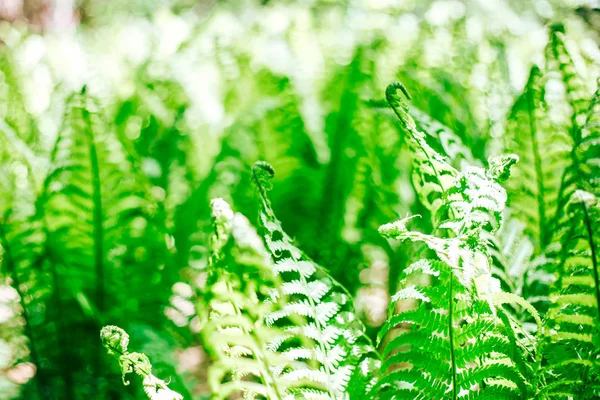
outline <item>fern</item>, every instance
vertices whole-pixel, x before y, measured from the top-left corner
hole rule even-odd
[[[597,113],[598,91],[590,103],[585,123],[574,137],[576,143],[572,153],[572,164],[567,171],[562,193],[570,196],[569,201],[565,206],[553,236],[554,240],[548,250],[546,267],[554,272],[556,281],[552,286],[550,295],[551,307],[547,315],[546,330],[547,342],[542,345],[549,363],[544,371],[548,376],[544,377],[550,383],[541,391],[544,396],[595,398],[599,395],[598,334],[600,319],[600,302],[598,270],[598,237],[600,216],[598,198],[597,167],[598,141],[599,133],[596,119]]]
[[[0,201],[0,238],[2,269],[2,276],[9,278],[17,294],[23,322],[16,321],[19,326],[23,325],[23,332],[28,342],[29,360],[38,370],[34,385],[29,386],[26,391],[31,396],[38,396],[42,399],[50,399],[53,391],[52,374],[48,371],[45,352],[52,337],[57,337],[59,329],[53,316],[55,310],[46,310],[44,302],[48,301],[50,293],[48,289],[51,285],[51,278],[47,273],[42,272],[44,264],[44,241],[46,237],[42,225],[36,215],[36,171],[31,165],[39,161],[28,146],[9,125],[0,128],[0,158],[13,161],[0,164],[0,185],[3,195]],[[22,353],[20,357],[27,358]]]
[[[577,191],[572,195],[571,203],[567,207],[568,223],[564,224],[559,234],[561,247],[556,256],[557,280],[550,295],[551,307],[547,315],[546,332],[548,343],[543,344],[548,364],[545,370],[549,384],[541,391],[541,395],[562,398],[572,397],[586,399],[596,398],[600,392],[600,361],[598,350],[598,329],[600,318],[600,305],[597,246],[599,229],[598,200],[589,192]]]
[[[234,214],[224,200],[216,199],[213,203],[213,215],[215,219],[214,255],[209,280],[208,306],[209,314],[202,330],[207,345],[217,362],[211,368],[210,383],[219,398],[227,398],[238,392],[249,398],[285,399],[300,396],[304,398],[342,398],[350,377],[348,372],[341,376],[342,381],[336,383],[333,370],[327,374],[327,367],[336,368],[336,362],[327,358],[333,355],[338,359],[352,356],[343,348],[342,335],[335,326],[322,327],[332,316],[326,314],[313,317],[311,313],[332,313],[331,308],[315,306],[312,311],[308,302],[295,301],[291,298],[303,296],[318,301],[331,289],[324,281],[316,280],[306,285],[304,291],[299,281],[280,282],[277,267],[266,254],[261,239],[251,229],[247,220],[240,214]],[[343,336],[349,340],[349,345],[358,346],[350,335],[351,331],[347,330]],[[306,326],[280,326],[283,319]],[[352,382],[356,388],[361,382]],[[343,372],[340,366],[335,372]],[[357,372],[354,379],[361,378]],[[300,346],[293,344],[297,339]],[[306,316],[315,322],[308,322]]]
[[[325,167],[321,186],[315,185],[319,191],[318,214],[323,216],[315,226],[313,235],[322,234],[322,244],[305,250],[318,260],[327,260],[331,274],[347,285],[352,285],[357,278],[357,274],[344,271],[346,262],[360,256],[352,246],[345,243],[342,234],[347,233],[345,222],[358,217],[358,204],[352,203],[369,182],[369,171],[364,170],[368,167],[361,162],[370,145],[364,141],[358,126],[367,115],[361,112],[361,104],[360,97],[368,88],[369,83],[366,71],[370,67],[366,49],[358,48],[353,55],[352,62],[339,73],[333,81],[328,82],[326,91],[328,95],[323,101],[326,114],[325,119],[324,134],[329,146],[329,159]],[[290,231],[294,232],[294,226],[289,226]]]
[[[2,103],[2,108],[0,108],[0,123],[5,124],[13,130],[18,138],[29,145],[37,145],[40,138],[38,127],[32,115],[26,109],[21,84],[23,80],[19,72],[13,56],[10,50],[6,48],[2,48],[0,52],[0,100]]]
[[[425,69],[419,66],[421,54],[415,54],[409,58],[408,64],[401,67],[395,76],[415,93],[419,93],[419,97],[414,99],[414,107],[440,123],[453,133],[457,142],[462,142],[470,148],[470,152],[478,151],[478,147],[474,141],[482,134],[478,119],[482,112],[468,102],[474,100],[473,88],[467,88],[460,82],[460,78],[455,71],[449,71],[445,68],[437,68]],[[420,124],[420,114],[411,109],[411,114],[421,129],[427,134],[427,127]],[[464,49],[456,54],[465,54]],[[481,154],[473,154],[479,158]]]
[[[122,375],[123,384],[128,386],[130,382],[125,379],[125,376],[130,373],[134,373],[141,377],[144,390],[149,400],[184,400],[182,395],[169,389],[167,383],[152,374],[152,366],[148,358],[145,354],[136,352],[132,353],[128,352],[129,336],[125,331],[118,327],[114,326],[106,326],[102,328],[100,335],[103,345],[109,354],[118,360]]]
[[[574,133],[580,130],[585,120],[585,115],[588,103],[588,97],[587,88],[584,80],[578,72],[572,56],[565,43],[564,28],[561,24],[556,24],[551,28],[550,41],[546,50],[548,60],[547,61],[549,71],[558,70],[561,79],[565,86],[565,93],[570,109],[571,132]]]
[[[436,255],[437,259],[422,259],[412,264],[403,273],[402,289],[391,298],[395,303],[405,300],[413,300],[419,303],[415,309],[411,308],[392,314],[379,334],[380,341],[399,324],[410,324],[407,332],[401,333],[386,343],[383,355],[388,357],[382,368],[389,371],[378,381],[382,398],[456,398],[470,393],[499,398],[514,396],[526,398],[530,390],[524,373],[517,364],[519,359],[514,353],[516,349],[510,339],[514,334],[510,325],[498,322],[495,304],[504,296],[489,275],[489,261],[485,250],[473,235],[443,239],[406,230],[406,219],[384,226],[379,229],[383,235],[403,240],[423,241]],[[410,278],[419,272],[433,279],[432,285],[427,287],[410,284]],[[394,364],[400,364],[400,369],[395,369]]]
[[[394,83],[386,88],[386,99],[398,118],[404,130],[408,133],[407,141],[414,157],[412,181],[421,201],[434,217],[441,206],[443,196],[452,186],[456,170],[445,162],[442,156],[429,145],[425,139],[425,134],[417,129],[416,124],[411,115],[408,107],[397,94],[397,90],[401,90],[410,100],[408,92],[402,83]]]
[[[414,309],[410,308],[391,315],[378,336],[380,341],[399,324],[410,324],[407,332],[401,333],[386,343],[383,355],[388,357],[382,368],[388,371],[378,383],[382,398],[457,398],[469,393],[500,398],[515,396],[526,399],[531,391],[526,379],[527,367],[518,365],[521,354],[514,353],[519,347],[509,339],[515,336],[509,323],[500,323],[495,308],[504,296],[489,275],[489,260],[484,248],[471,236],[458,236],[449,240],[406,230],[406,219],[395,223],[382,226],[379,231],[386,236],[404,240],[423,241],[436,255],[438,259],[422,259],[412,264],[403,273],[402,289],[393,296],[392,300],[396,303],[405,300],[415,300],[419,305]],[[430,287],[420,287],[410,283],[410,278],[420,273],[434,279]],[[400,364],[400,369],[395,369],[394,364]],[[396,304],[389,310],[394,311]]]
[[[547,310],[549,300],[547,290],[548,286],[554,281],[553,276],[546,271],[538,259],[531,259],[535,248],[531,240],[525,233],[525,225],[512,216],[496,234],[485,236],[489,243],[489,249],[492,260],[492,275],[501,281],[503,290],[523,297],[530,303],[535,305],[537,310],[542,312]],[[531,321],[531,316],[519,307],[515,312],[524,325]]]
[[[126,6],[133,18],[111,20],[88,2],[78,2],[71,24],[82,26],[72,35],[46,35],[46,24],[59,14],[24,8],[4,7],[0,43],[0,397],[39,400],[95,398],[180,400],[184,398],[245,399],[600,399],[600,281],[598,277],[600,94],[590,92],[598,71],[598,53],[590,27],[594,10],[557,3],[494,2],[488,5],[429,0],[416,4],[350,3],[316,0],[313,8],[270,1],[193,5],[187,1]],[[369,100],[381,92],[381,83],[400,78],[416,95],[413,101],[402,83],[389,84],[383,101]],[[548,44],[538,41],[548,18],[565,21],[548,27]],[[96,98],[87,91],[69,92],[85,81]],[[140,353],[128,352],[128,337],[125,328]]]
[[[428,202],[431,209],[440,211],[439,228],[448,232],[448,239],[410,231],[406,227],[407,219],[380,226],[380,234],[397,239],[423,242],[436,255],[436,259],[424,258],[410,265],[403,273],[400,289],[392,298],[394,304],[390,308],[390,317],[378,335],[380,342],[399,325],[407,326],[385,344],[383,355],[386,359],[382,367],[385,372],[377,383],[381,398],[454,398],[478,395],[485,396],[526,398],[532,390],[527,381],[531,372],[521,358],[513,327],[507,316],[499,317],[495,306],[508,302],[527,303],[516,296],[512,298],[501,292],[498,281],[491,277],[491,260],[483,232],[496,232],[500,226],[507,195],[498,183],[507,179],[510,167],[518,160],[514,155],[489,159],[489,168],[468,167],[459,175],[432,149],[421,144],[413,146],[413,151],[432,168],[421,172],[423,176],[434,176],[439,183],[439,175],[429,175],[430,171],[445,171],[446,176],[454,178],[454,183],[434,193],[438,195],[439,205]],[[400,84],[389,85],[386,93],[391,105],[396,108],[402,103],[394,93]],[[430,287],[414,283],[415,276],[422,274],[433,280]],[[410,121],[406,106],[399,117]],[[410,134],[415,129],[410,125],[404,125]]]
[[[280,295],[289,298],[282,310],[276,311],[267,316],[268,323],[284,331],[283,335],[272,344],[273,348],[281,352],[290,362],[307,361],[307,367],[290,373],[290,379],[307,379],[321,385],[323,389],[313,393],[309,396],[310,392],[299,392],[304,396],[318,398],[344,398],[347,390],[358,392],[368,386],[377,363],[373,358],[374,349],[365,334],[362,324],[355,316],[350,296],[320,267],[303,254],[293,243],[290,237],[282,230],[281,225],[274,214],[267,194],[271,187],[270,179],[275,175],[272,167],[264,162],[257,162],[253,169],[253,178],[258,190],[261,204],[260,215],[260,223],[264,231],[264,241],[274,263],[274,270],[283,280]],[[308,347],[300,343],[313,343]]]
[[[202,325],[202,333],[207,348],[216,362],[209,369],[209,383],[217,398],[231,398],[238,393],[246,398],[284,399],[294,383],[281,380],[276,372],[279,365],[283,366],[279,355],[269,350],[269,342],[279,335],[278,330],[267,325],[265,319],[277,304],[269,301],[269,293],[278,286],[261,239],[250,225],[247,219],[240,214],[234,214],[229,205],[222,199],[213,199],[212,204],[215,232],[213,239],[213,254],[208,281],[208,291],[205,302],[208,307],[207,321]]]
[[[544,248],[548,243],[552,225],[552,219],[557,210],[558,194],[561,176],[568,164],[568,152],[572,142],[568,134],[552,124],[548,117],[549,110],[545,98],[544,87],[546,80],[539,68],[535,65],[531,70],[529,78],[523,93],[514,104],[507,125],[507,150],[517,153],[522,160],[515,168],[514,178],[508,184],[511,197],[510,205],[512,209],[522,215],[526,222],[526,233],[535,238],[539,248]],[[523,126],[528,130],[523,135]]]
[[[563,179],[561,189],[562,197],[571,201],[573,194],[576,190],[584,190],[596,196],[600,195],[600,183],[598,177],[600,173],[598,150],[600,137],[600,87],[590,101],[585,116],[585,121],[581,129],[574,131],[572,137],[574,144],[570,154],[571,164],[566,170]],[[559,205],[564,207],[564,201],[560,201]],[[558,212],[557,217],[562,216]]]
[[[197,162],[189,150],[194,144],[191,137],[183,133],[189,129],[184,120],[185,111],[189,108],[189,101],[182,87],[176,81],[154,78],[150,72],[152,65],[145,65],[137,71],[135,93],[119,104],[114,116],[115,130],[120,142],[124,148],[126,157],[131,164],[131,168],[141,178],[145,172],[148,182],[157,186],[153,193],[153,198],[164,199],[165,208],[173,209],[186,199],[183,195],[188,194],[190,181],[197,179],[198,171],[194,167]],[[165,226],[173,225],[172,215],[166,215]],[[176,185],[174,191],[172,185]]]
[[[85,93],[73,95],[69,102],[62,129],[53,152],[51,170],[43,185],[42,192],[36,200],[36,214],[32,220],[20,222],[15,229],[34,226],[42,237],[36,242],[39,248],[35,264],[24,267],[21,273],[25,277],[32,275],[36,286],[43,291],[28,308],[45,324],[36,330],[40,338],[39,354],[50,362],[43,366],[52,377],[51,391],[71,398],[83,393],[106,390],[99,387],[104,370],[100,347],[91,345],[85,336],[74,332],[96,332],[102,320],[109,318],[119,321],[119,315],[136,314],[138,322],[157,326],[157,320],[139,311],[160,310],[156,298],[166,298],[165,287],[160,283],[169,280],[169,275],[159,276],[149,254],[160,255],[164,244],[159,234],[162,228],[151,218],[157,207],[147,196],[133,175],[124,174],[128,167],[121,145],[109,132],[99,113],[97,103]],[[154,271],[153,283],[143,276],[128,267],[134,262],[148,267],[147,271]],[[124,301],[128,289],[148,293],[132,303]],[[21,248],[36,236],[20,236],[12,247]],[[52,370],[62,357],[70,358],[73,362],[58,371]],[[86,357],[92,357],[93,371],[85,372],[82,366]]]
[[[418,128],[427,135],[434,139],[430,145],[439,153],[447,157],[449,162],[456,168],[461,167],[463,163],[474,164],[475,162],[470,148],[465,145],[459,136],[447,127],[424,112],[415,107],[411,107],[410,112],[414,119]],[[435,147],[437,143],[437,150]]]

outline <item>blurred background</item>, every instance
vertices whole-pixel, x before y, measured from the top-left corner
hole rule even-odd
[[[116,366],[108,360],[93,361],[99,350],[99,325],[109,323],[124,326],[132,336],[131,349],[148,353],[158,375],[188,398],[207,398],[206,371],[210,362],[198,340],[198,316],[207,263],[211,197],[224,197],[252,220],[257,216],[249,169],[258,158],[270,162],[277,172],[273,193],[274,207],[289,234],[297,239],[300,247],[356,295],[356,307],[372,332],[385,321],[390,291],[394,293],[399,271],[388,266],[406,259],[411,247],[393,248],[377,234],[377,226],[409,213],[422,213],[410,181],[410,158],[389,115],[372,107],[393,80],[405,83],[417,108],[435,119],[425,123],[446,125],[454,134],[446,137],[440,127],[438,139],[454,141],[449,147],[472,163],[483,163],[487,155],[501,153],[506,116],[525,83],[532,63],[543,63],[550,25],[563,23],[571,53],[592,91],[599,73],[600,2],[591,0],[239,0],[203,1],[181,0],[0,0],[0,258],[0,399],[143,398],[137,387],[124,388]],[[49,199],[70,177],[54,178],[65,146],[78,142],[67,134],[67,99],[84,88],[94,98],[99,117],[96,140],[109,148],[100,163],[110,177],[103,179],[102,193],[110,197],[119,190],[143,193],[143,211],[111,226],[102,253],[105,283],[100,292],[89,251],[96,243],[92,232],[76,226],[98,223],[91,214],[59,213],[60,209],[77,206],[72,198]],[[50,396],[39,386],[52,387]]]

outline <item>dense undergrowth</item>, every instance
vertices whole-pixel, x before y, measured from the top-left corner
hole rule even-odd
[[[518,92],[511,92],[508,39],[497,36],[476,41],[454,39],[470,32],[468,13],[443,30],[454,40],[451,47],[465,58],[433,66],[426,50],[394,44],[389,32],[363,39],[342,62],[327,63],[322,81],[307,82],[275,71],[216,39],[214,54],[222,74],[224,118],[212,125],[201,118],[183,80],[156,72],[185,67],[149,59],[135,67],[124,93],[104,93],[94,81],[71,88],[67,79],[55,88],[45,113],[32,113],[15,50],[22,48],[8,40],[0,53],[0,214],[1,300],[7,310],[0,333],[0,397],[31,399],[340,399],[591,399],[600,398],[600,280],[598,271],[600,231],[600,94],[595,80],[598,63],[561,23],[545,27],[544,49],[526,63],[528,74]],[[177,55],[197,46],[202,30],[178,44]],[[424,42],[439,36],[432,21],[418,33]],[[393,55],[400,48],[405,56],[399,64]]]

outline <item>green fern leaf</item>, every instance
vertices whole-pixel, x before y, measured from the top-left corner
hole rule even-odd
[[[83,363],[83,357],[92,357],[93,372],[77,368],[76,361],[63,368],[64,391],[82,394],[96,392],[98,381],[104,373],[101,348],[91,344],[86,335],[98,330],[102,320],[109,319],[129,327],[134,321],[160,329],[160,320],[155,318],[162,306],[159,299],[167,300],[169,287],[166,283],[171,279],[169,271],[161,272],[154,260],[167,252],[161,233],[165,231],[155,217],[159,207],[150,197],[142,180],[135,173],[121,142],[108,130],[95,100],[83,91],[70,98],[62,127],[52,154],[50,171],[43,185],[43,191],[37,202],[38,216],[46,233],[44,270],[52,277],[51,290],[53,294],[46,306],[58,310],[62,315],[57,318],[62,332],[57,338],[66,342],[59,346],[54,345],[47,357],[53,360],[57,357],[68,357]],[[125,300],[133,293],[142,293],[134,303]]]
[[[575,143],[571,152],[571,165],[566,169],[563,179],[553,239],[545,254],[544,268],[554,275],[555,281],[550,287],[550,308],[546,316],[545,329],[546,340],[540,346],[547,362],[542,378],[551,383],[541,389],[541,397],[557,397],[596,398],[600,392],[599,358],[597,341],[600,321],[600,302],[598,270],[598,236],[600,216],[598,212],[598,195],[600,191],[597,177],[599,172],[598,157],[600,147],[598,123],[598,105],[600,94],[597,90],[585,113],[585,121],[579,129],[570,131]]]
[[[564,174],[561,190],[561,198],[559,201],[559,207],[564,208],[571,199],[573,194],[577,190],[583,190],[591,193],[596,196],[600,196],[600,158],[599,154],[600,144],[600,85],[590,102],[585,115],[585,122],[579,131],[573,135],[574,145],[571,152],[571,164]],[[561,218],[561,213],[557,213],[556,218]]]
[[[22,332],[28,341],[29,359],[35,366],[37,371],[34,383],[23,388],[23,396],[51,400],[53,393],[61,391],[52,378],[56,372],[46,360],[48,350],[56,346],[55,338],[60,337],[59,310],[45,307],[52,297],[52,277],[47,273],[44,260],[44,242],[46,238],[42,223],[36,214],[36,203],[37,187],[35,179],[37,172],[31,165],[39,161],[29,147],[9,125],[0,126],[0,159],[7,161],[0,164],[0,190],[3,194],[0,200],[0,223],[1,277],[7,277],[18,295],[23,323],[19,321],[18,326],[23,326]],[[25,355],[17,353],[20,357],[27,358]],[[24,348],[20,345],[14,349]]]
[[[556,24],[551,28],[550,41],[546,50],[547,56],[548,71],[554,71],[558,70],[561,80],[564,83],[566,96],[570,107],[571,132],[576,132],[580,130],[585,121],[585,116],[588,104],[589,93],[584,79],[577,70],[574,60],[568,49],[566,42],[564,27],[560,24]]]
[[[274,174],[272,167],[264,162],[257,162],[253,169],[254,181],[257,187],[261,204],[260,215],[260,224],[264,230],[264,241],[274,263],[274,270],[283,282],[282,288],[277,295],[287,297],[287,301],[281,310],[274,312],[267,317],[268,324],[281,328],[286,334],[273,343],[273,348],[279,351],[292,363],[304,360],[310,367],[290,372],[286,379],[294,380],[301,378],[318,383],[324,387],[323,398],[346,398],[349,385],[366,385],[365,390],[369,388],[377,362],[369,362],[374,356],[374,349],[364,332],[364,328],[355,315],[350,295],[320,267],[312,261],[295,246],[290,238],[283,230],[271,207],[268,192],[271,188],[270,180]],[[298,342],[306,344],[299,347]],[[368,367],[364,370],[358,366]]]
[[[500,396],[504,393],[510,393],[509,398],[527,398],[531,390],[524,375],[517,364],[520,354],[515,355],[514,345],[509,338],[511,327],[501,322],[486,300],[473,297],[472,288],[467,288],[453,278],[454,272],[446,262],[423,259],[407,267],[400,285],[401,289],[392,299],[394,303],[390,308],[390,317],[378,335],[381,343],[387,335],[393,333],[385,345],[383,355],[386,359],[382,367],[382,373],[376,388],[380,398],[452,399],[479,396]],[[414,274],[424,274],[430,278],[432,286],[416,286],[410,283],[414,278]]]
[[[269,343],[281,333],[275,328],[267,325],[265,319],[279,303],[271,301],[271,294],[279,285],[261,239],[250,225],[249,221],[241,214],[233,212],[228,204],[222,199],[213,199],[212,204],[215,233],[213,240],[213,255],[209,272],[208,288],[205,301],[209,310],[202,327],[202,335],[207,349],[216,362],[211,365],[209,372],[209,383],[216,398],[224,399],[242,395],[246,398],[284,399],[290,389],[290,383],[280,379],[278,371],[286,368],[281,355],[270,350]]]
[[[413,133],[414,150],[433,172],[432,177],[440,183],[438,170],[447,171],[446,176],[453,179],[435,191],[439,221],[437,226],[446,237],[436,237],[407,229],[408,218],[381,226],[379,232],[387,237],[424,243],[435,255],[437,259],[424,258],[404,269],[399,291],[392,298],[389,317],[379,334],[379,343],[390,337],[384,347],[382,373],[376,388],[380,398],[450,398],[486,396],[527,398],[532,389],[528,381],[531,371],[522,363],[517,336],[509,319],[497,316],[504,313],[495,307],[502,304],[500,284],[491,274],[491,260],[486,237],[500,228],[507,198],[505,190],[498,184],[508,178],[511,166],[519,159],[514,155],[490,158],[488,168],[467,167],[459,174],[437,152],[423,144],[423,140]],[[389,95],[402,85],[388,86],[388,99],[395,110],[400,102]],[[522,299],[516,296],[509,301],[527,305],[527,310],[536,311]],[[400,119],[410,121],[405,107],[403,112],[396,111]],[[407,131],[416,132],[409,123]]]
[[[521,162],[515,167],[514,176],[507,184],[510,200],[510,207],[516,212],[523,216],[526,224],[526,233],[534,238],[542,250],[548,243],[552,225],[551,221],[557,209],[557,199],[560,186],[560,178],[568,164],[568,152],[572,141],[566,133],[552,124],[548,116],[549,111],[545,98],[544,87],[546,79],[538,67],[534,66],[531,70],[529,78],[523,93],[516,101],[512,108],[507,125],[506,149],[519,155]],[[524,126],[527,130],[526,134],[523,133]]]
[[[554,392],[569,393],[574,398],[588,399],[595,398],[600,394],[600,354],[598,350],[598,334],[600,327],[600,280],[598,276],[598,249],[600,226],[599,202],[595,196],[588,192],[576,191],[567,207],[566,218],[557,234],[560,239],[560,246],[554,254],[554,266],[557,278],[550,293],[551,307],[547,314],[546,331],[547,342],[543,344],[543,349],[548,365],[544,371],[554,383],[551,387],[542,389],[544,396],[552,396]]]
[[[445,161],[443,157],[430,146],[425,139],[425,134],[417,129],[416,123],[410,114],[408,107],[397,93],[399,89],[410,99],[408,92],[402,84],[397,82],[388,86],[386,90],[386,99],[398,118],[404,130],[408,133],[407,140],[414,157],[413,174],[412,180],[421,201],[431,212],[434,217],[442,203],[442,198],[452,185],[458,172]]]
[[[3,105],[0,115],[0,123],[5,123],[15,132],[17,137],[29,145],[37,145],[42,136],[39,131],[34,117],[27,111],[21,85],[25,78],[19,72],[19,68],[16,64],[11,48],[5,46],[0,51],[0,101]]]

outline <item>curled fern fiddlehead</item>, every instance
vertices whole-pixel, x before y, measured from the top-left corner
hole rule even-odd
[[[101,331],[100,335],[102,343],[109,354],[118,360],[122,375],[122,379],[125,386],[131,384],[125,378],[128,373],[135,373],[141,377],[145,393],[150,400],[183,400],[183,396],[169,388],[166,382],[158,378],[152,374],[152,366],[148,357],[142,353],[128,353],[129,336],[125,331],[116,326],[105,326]]]

